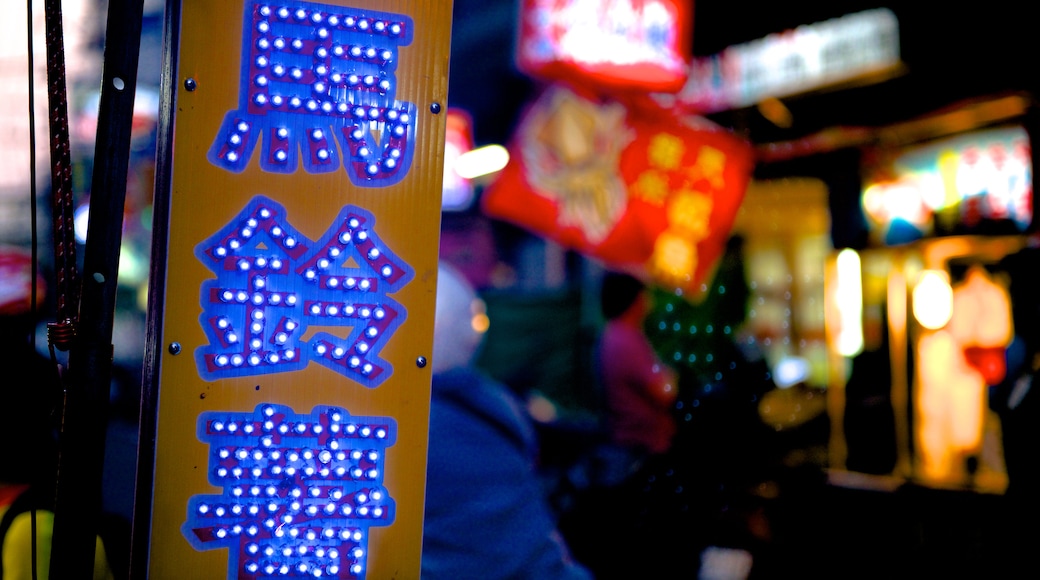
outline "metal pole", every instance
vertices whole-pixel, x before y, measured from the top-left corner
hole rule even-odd
[[[77,332],[70,349],[60,446],[52,555],[50,569],[52,578],[91,578],[94,562],[94,548],[101,508],[101,493],[113,351],[112,338],[132,123],[142,24],[143,0],[109,0],[103,70],[91,190],[91,199]]]

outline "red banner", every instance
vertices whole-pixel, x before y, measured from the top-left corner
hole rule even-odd
[[[486,214],[516,224],[609,265],[676,288],[695,289],[706,279],[722,252],[750,178],[754,158],[749,144],[704,119],[679,115],[649,104],[631,108],[617,101],[581,95],[561,84],[548,87],[524,114],[511,144],[511,161],[484,193],[481,204]]]

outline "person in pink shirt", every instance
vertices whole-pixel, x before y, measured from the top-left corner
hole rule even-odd
[[[597,353],[607,412],[607,425],[612,442],[643,457],[665,454],[670,447],[676,431],[673,409],[678,393],[677,375],[675,371],[660,361],[644,331],[643,324],[650,307],[650,296],[644,284],[632,275],[608,271],[603,278],[601,294],[601,308],[606,321],[600,340]]]

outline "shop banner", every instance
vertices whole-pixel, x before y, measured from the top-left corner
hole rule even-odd
[[[617,269],[625,270],[665,286],[695,290],[706,280],[722,252],[752,173],[754,155],[748,143],[702,118],[684,116],[644,103],[634,107],[579,92],[559,83],[546,89],[523,116],[511,144],[510,162],[482,197],[482,209],[490,216],[512,222]]]

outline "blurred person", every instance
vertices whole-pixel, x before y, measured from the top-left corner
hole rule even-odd
[[[643,325],[650,308],[650,296],[643,282],[631,275],[618,272],[606,272],[601,285],[601,309],[606,322],[597,347],[597,356],[605,398],[609,434],[613,443],[632,452],[639,464],[646,458],[664,455],[670,448],[676,433],[676,426],[673,409],[678,394],[676,373],[659,359],[644,331]]]
[[[601,282],[600,306],[605,322],[594,352],[602,391],[604,409],[605,445],[595,450],[583,472],[585,482],[571,509],[565,512],[561,526],[577,556],[602,580],[635,577],[656,578],[692,577],[697,551],[690,541],[691,528],[679,501],[682,483],[672,451],[677,429],[674,406],[678,395],[677,373],[660,360],[643,327],[653,299],[647,286],[639,279],[624,272],[606,271]],[[618,555],[605,548],[620,541],[639,561],[632,566],[619,566]]]
[[[33,302],[32,256],[27,252],[16,247],[0,247],[0,367],[7,372],[16,372],[24,379],[5,382],[0,388],[0,406],[5,412],[0,427],[0,546],[2,553],[0,577],[6,580],[26,580],[32,578],[48,579],[54,514],[52,510],[57,476],[59,416],[62,398],[62,386],[56,365],[36,351],[31,340],[37,322]],[[96,542],[94,580],[110,580],[115,578],[101,537]],[[42,300],[45,286],[37,276],[37,306]]]
[[[481,344],[486,321],[481,302],[463,275],[444,262],[439,266],[432,368],[432,390],[424,534],[422,554],[422,578],[431,580],[500,579],[589,579],[592,575],[573,559],[557,529],[555,519],[536,474],[537,446],[534,429],[521,401],[503,385],[473,368],[474,357]]]

